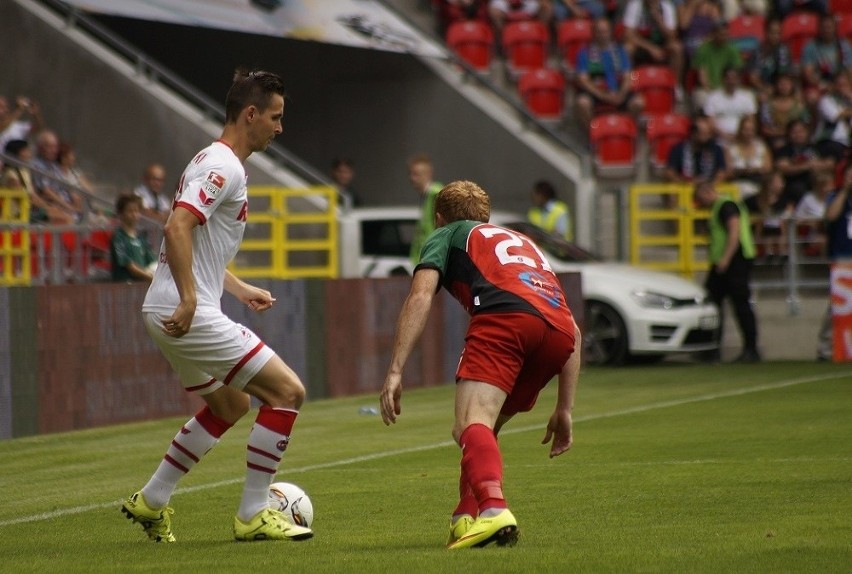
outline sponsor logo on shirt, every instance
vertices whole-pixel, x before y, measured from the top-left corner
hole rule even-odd
[[[210,197],[205,193],[204,189],[200,189],[198,194],[199,200],[203,205],[208,206],[213,204],[215,200],[215,197]]]
[[[518,275],[520,280],[540,296],[544,298],[551,306],[558,307],[561,300],[559,292],[553,284],[546,278],[534,272],[524,272]]]

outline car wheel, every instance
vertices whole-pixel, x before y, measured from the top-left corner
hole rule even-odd
[[[583,345],[584,359],[587,364],[608,365],[618,365],[623,364],[629,355],[628,348],[628,337],[625,323],[616,310],[607,304],[589,300],[585,305],[585,328],[583,334]]]

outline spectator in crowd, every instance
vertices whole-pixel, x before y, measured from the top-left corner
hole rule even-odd
[[[120,224],[113,233],[110,244],[110,251],[112,270],[112,280],[121,282],[142,281],[150,282],[153,278],[152,264],[156,261],[153,251],[145,239],[138,232],[137,228],[141,214],[142,206],[142,201],[139,196],[129,193],[120,195],[116,202],[116,213]]]
[[[793,76],[782,72],[776,76],[772,93],[767,100],[762,103],[760,110],[760,117],[761,133],[767,141],[774,152],[787,144],[787,133],[790,123],[797,120],[804,122],[806,126],[810,123],[810,114],[807,106]]]
[[[852,259],[852,197],[852,163],[848,163],[846,167],[841,185],[837,191],[829,195],[825,213],[827,248],[827,252],[831,261],[846,260]],[[833,315],[830,299],[829,304],[823,320],[819,335],[817,358],[822,361],[831,360],[833,356]]]
[[[361,201],[352,184],[355,176],[355,171],[354,162],[349,157],[338,157],[333,159],[331,167],[331,175],[332,181],[339,195],[339,199],[346,208],[360,205]]]
[[[731,176],[732,181],[738,186],[741,199],[746,199],[756,194],[759,190],[763,181],[772,168],[772,155],[770,149],[757,133],[757,121],[753,114],[742,118],[739,123],[735,138],[731,141],[727,149]]]
[[[0,95],[0,149],[5,149],[6,143],[12,140],[28,140],[31,134],[37,133],[42,130],[44,124],[38,104],[30,98],[23,96],[16,97],[15,108],[10,108],[8,100]]]
[[[724,181],[728,178],[728,171],[727,160],[723,149],[714,139],[710,121],[703,117],[696,117],[691,125],[687,139],[674,145],[669,152],[665,173],[666,181],[676,183],[687,183],[701,180]]]
[[[488,12],[490,20],[499,37],[505,23],[510,22],[524,20],[532,20],[537,19],[549,25],[552,18],[552,6],[550,0],[489,0],[488,7]]]
[[[744,202],[753,217],[755,241],[762,249],[762,253],[768,263],[780,262],[786,259],[788,251],[788,220],[793,212],[793,206],[784,199],[784,177],[776,171],[768,175],[763,186],[757,195],[751,197]]]
[[[832,157],[837,163],[845,158],[849,149],[850,135],[850,121],[852,121],[852,78],[850,70],[844,70],[837,75],[830,90],[819,99],[817,107],[817,125],[815,137],[817,150],[822,157]]]
[[[794,11],[805,11],[814,12],[819,14],[823,14],[827,13],[827,0],[773,0],[773,11],[782,19]]]
[[[528,218],[530,222],[550,233],[559,235],[569,241],[573,241],[573,227],[571,223],[570,210],[566,203],[557,199],[556,189],[549,181],[541,180],[534,184],[531,194],[532,207],[528,210]]]
[[[677,5],[676,9],[680,31],[687,59],[691,57],[695,51],[712,33],[716,27],[716,23],[725,19],[723,15],[723,9],[721,0],[683,0]]]
[[[849,41],[837,35],[837,22],[833,14],[824,14],[820,17],[818,35],[805,43],[802,52],[801,61],[802,73],[806,88],[806,97],[810,103],[815,103],[821,93],[831,89],[831,84],[842,70],[852,68],[852,46]]]
[[[596,20],[607,16],[605,4],[600,0],[554,0],[552,9],[554,20],[559,21],[570,19],[587,18]]]
[[[34,224],[44,223],[59,224],[69,224],[74,223],[73,213],[53,204],[44,198],[36,189],[31,172],[28,165],[33,159],[32,149],[26,140],[12,140],[7,142],[4,150],[5,154],[21,163],[14,163],[10,162],[5,165],[0,176],[0,188],[19,189],[25,190],[29,196],[30,210],[28,221]]]
[[[161,223],[165,223],[168,218],[172,205],[172,198],[166,195],[163,190],[166,177],[165,167],[158,163],[151,163],[144,170],[141,183],[133,190],[133,194],[141,198],[141,214]]]
[[[437,13],[437,21],[440,34],[443,37],[450,24],[457,21],[466,20],[477,20],[488,21],[488,0],[441,0],[433,4]]]
[[[746,64],[749,82],[758,91],[758,96],[762,102],[770,97],[776,85],[776,80],[782,73],[797,78],[798,70],[794,63],[790,47],[782,41],[781,30],[781,21],[776,18],[768,18],[764,24],[764,39]]]
[[[613,40],[610,22],[603,17],[594,21],[592,42],[587,46],[582,47],[578,53],[576,70],[578,91],[576,102],[578,120],[587,131],[594,115],[604,111],[627,110],[637,119],[645,107],[641,95],[632,93],[630,89],[630,60],[624,47]]]
[[[739,71],[744,67],[739,48],[729,39],[727,22],[721,20],[717,21],[711,34],[695,51],[692,61],[692,67],[695,72],[695,85],[692,90],[693,109],[699,110],[703,109],[704,103],[709,92],[721,87],[725,70],[732,68]]]
[[[821,256],[825,254],[825,245],[826,241],[824,220],[829,197],[835,190],[835,179],[832,173],[823,171],[816,174],[814,178],[814,190],[805,194],[796,207],[794,214],[796,221],[798,236],[803,242],[803,250],[806,255]]]
[[[812,174],[822,170],[832,170],[834,166],[834,159],[830,157],[824,158],[820,156],[815,146],[810,143],[808,126],[800,120],[795,120],[789,124],[787,136],[788,143],[777,151],[775,158],[775,168],[782,173],[785,179],[785,187],[784,194],[787,201],[797,205],[806,192],[812,189]]]
[[[78,192],[63,184],[64,178],[58,160],[60,142],[55,132],[48,130],[42,130],[37,136],[36,141],[37,145],[36,156],[33,161],[33,182],[38,193],[50,203],[68,213],[72,214],[75,222],[81,222],[83,215],[84,203],[82,198]]]
[[[719,342],[724,322],[724,300],[730,298],[743,342],[743,351],[735,361],[753,363],[762,360],[757,345],[758,336],[756,319],[751,304],[750,279],[752,264],[755,254],[755,246],[752,237],[748,210],[742,203],[720,195],[712,181],[702,181],[695,186],[694,199],[698,205],[711,210],[709,221],[710,239],[708,256],[711,266],[706,282],[706,288],[711,299],[719,309],[720,317]]]
[[[411,248],[410,257],[415,266],[420,260],[421,251],[424,241],[434,229],[434,203],[435,197],[442,188],[442,184],[433,180],[433,166],[428,154],[418,154],[408,160],[409,179],[420,200],[421,217],[416,226]]]
[[[715,132],[722,142],[728,143],[736,136],[741,120],[745,117],[754,116],[758,113],[757,100],[753,90],[742,86],[740,80],[740,70],[733,68],[729,68],[724,71],[722,86],[711,91],[707,96],[704,106],[704,112],[713,122]]]
[[[628,0],[624,7],[623,17],[624,35],[624,43],[634,65],[651,64],[666,65],[672,69],[678,81],[682,80],[684,65],[684,55],[683,46],[678,38],[678,25],[675,7],[670,0]]]

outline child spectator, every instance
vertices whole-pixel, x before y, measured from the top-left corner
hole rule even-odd
[[[755,241],[768,263],[782,262],[787,256],[788,251],[787,246],[788,218],[792,215],[794,207],[789,201],[784,198],[784,177],[776,170],[767,177],[763,186],[757,195],[746,200],[745,204],[752,215],[755,231]]]
[[[119,282],[142,281],[150,282],[153,278],[152,264],[156,261],[154,254],[146,240],[138,234],[137,228],[141,212],[142,199],[133,194],[121,194],[116,203],[116,211],[120,226],[114,231],[110,244],[110,250],[112,266],[112,279]]]

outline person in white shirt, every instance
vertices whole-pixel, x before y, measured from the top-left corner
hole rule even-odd
[[[30,135],[40,132],[43,127],[43,121],[38,104],[28,97],[20,96],[16,98],[15,107],[10,109],[8,100],[0,95],[0,150],[4,149],[7,142],[14,140],[29,140]]]
[[[262,403],[248,438],[246,453],[246,477],[241,501],[232,525],[236,540],[302,540],[312,537],[312,530],[288,523],[281,512],[268,507],[270,485],[289,442],[293,425],[305,396],[305,388],[294,371],[251,330],[230,320],[221,310],[220,298],[226,290],[253,311],[266,311],[276,300],[268,290],[245,283],[225,268],[240,248],[247,219],[247,181],[244,163],[253,152],[264,150],[281,131],[284,108],[284,87],[280,76],[267,72],[238,70],[226,99],[226,122],[221,137],[194,156],[180,179],[173,209],[166,224],[156,270],[142,307],[144,323],[149,334],[176,371],[185,389],[202,397],[206,404],[175,436],[155,473],[144,487],[124,501],[122,511],[131,521],[140,523],[151,541],[174,542],[169,502],[179,480],[217,444],[220,437],[250,410],[250,396]]]
[[[142,202],[142,214],[163,223],[167,220],[172,206],[172,197],[168,196],[163,190],[166,177],[166,170],[161,164],[153,163],[147,166],[143,174],[142,181],[133,191],[133,194],[141,198]]]
[[[740,77],[741,72],[735,68],[726,68],[723,74],[723,83],[721,87],[711,91],[708,95],[704,105],[704,113],[713,120],[717,136],[721,138],[722,142],[730,142],[735,137],[741,121],[743,117],[756,115],[758,110],[757,99],[754,91],[741,86]]]
[[[635,67],[646,64],[664,65],[670,67],[679,81],[683,77],[684,63],[684,52],[683,45],[678,38],[678,21],[674,3],[669,0],[628,0],[624,7],[622,22],[624,27],[624,45]],[[680,84],[678,83],[677,90],[680,95]]]

